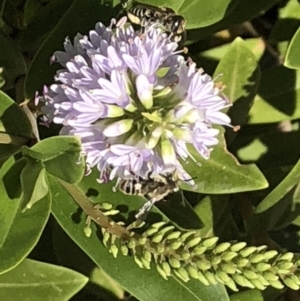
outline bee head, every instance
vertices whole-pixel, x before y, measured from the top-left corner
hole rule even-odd
[[[183,33],[185,29],[186,20],[180,15],[174,15],[170,17],[168,21],[170,27],[170,31],[174,33],[179,34]]]

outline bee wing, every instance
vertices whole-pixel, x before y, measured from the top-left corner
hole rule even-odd
[[[145,218],[146,218],[148,214],[151,210],[155,202],[156,201],[150,200],[148,200],[139,210],[137,214],[135,216],[136,219],[145,220]]]

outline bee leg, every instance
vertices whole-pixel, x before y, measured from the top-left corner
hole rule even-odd
[[[155,202],[155,200],[150,200],[148,201],[140,208],[138,212],[135,216],[136,219],[145,220],[148,214],[153,206]]]

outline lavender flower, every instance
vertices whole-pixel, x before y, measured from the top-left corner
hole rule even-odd
[[[76,35],[73,46],[68,39],[64,42],[65,52],[56,51],[52,59],[65,67],[57,73],[55,79],[58,83],[44,89],[43,96],[37,98],[43,102],[44,124],[51,122],[63,125],[60,134],[69,135],[76,135],[81,137],[83,153],[86,157],[86,162],[89,169],[96,166],[100,172],[99,182],[111,180],[116,177],[122,179],[136,175],[144,177],[150,169],[155,173],[163,173],[166,168],[174,168],[178,173],[180,179],[187,180],[192,186],[194,182],[181,165],[179,158],[185,161],[192,157],[187,148],[188,144],[192,144],[201,156],[208,160],[213,146],[218,144],[218,130],[213,128],[213,125],[230,125],[230,118],[220,111],[230,105],[210,76],[197,69],[191,60],[187,61],[176,51],[177,45],[157,28],[150,28],[144,35],[134,31],[132,27],[116,26],[112,23],[108,28],[100,23],[96,24],[96,29],[89,32],[89,37]]]

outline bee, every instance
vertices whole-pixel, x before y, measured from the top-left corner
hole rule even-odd
[[[136,195],[144,197],[147,201],[139,210],[135,217],[138,219],[144,219],[145,215],[149,212],[155,203],[164,199],[168,195],[179,191],[179,185],[181,181],[179,180],[177,172],[166,172],[162,174],[155,174],[151,171],[148,171],[147,175],[143,178],[144,177],[137,176],[132,178],[126,179],[121,180],[118,186],[119,190],[125,194],[130,195]]]
[[[184,41],[186,37],[186,33],[185,28],[186,22],[183,16],[179,15],[172,9],[168,7],[158,7],[150,5],[140,3],[132,1],[131,7],[127,8],[129,0],[122,1],[123,8],[127,10],[127,15],[130,21],[134,24],[140,25],[143,28],[147,30],[150,26],[162,26],[163,30],[170,34],[170,38],[174,41],[178,43]]]

